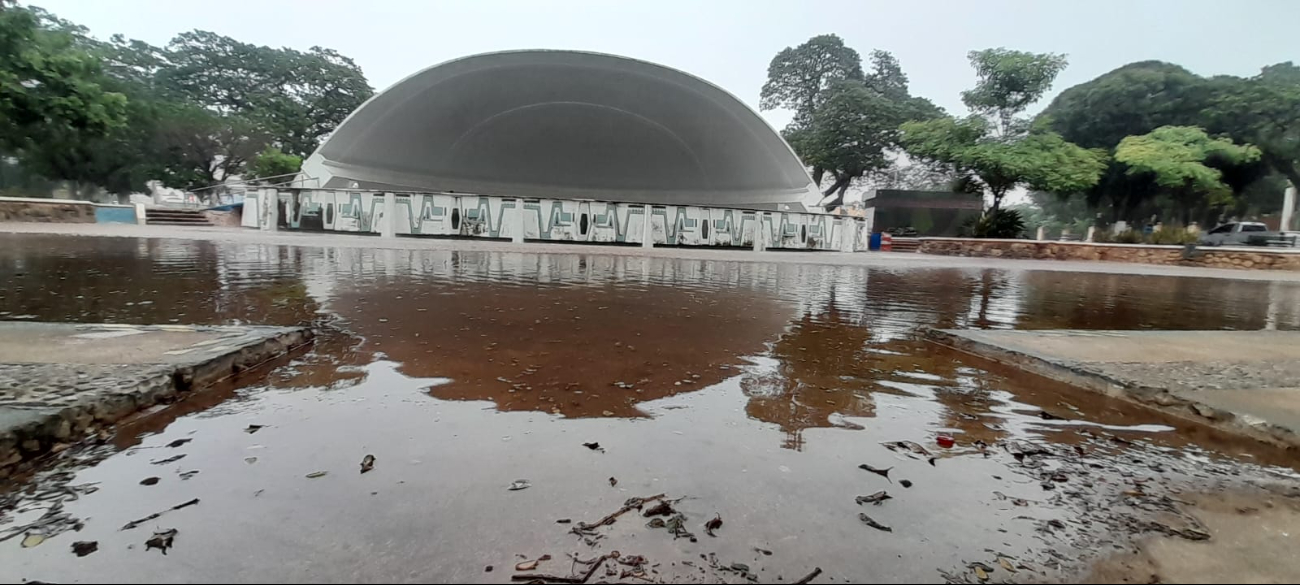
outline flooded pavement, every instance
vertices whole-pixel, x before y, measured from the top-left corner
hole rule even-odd
[[[1295,487],[1295,456],[946,350],[922,340],[917,328],[1300,329],[1300,284],[1255,281],[949,268],[908,270],[583,255],[286,247],[211,242],[0,235],[0,319],[126,323],[313,325],[320,331],[315,347],[192,399],[142,416],[99,442],[70,448],[44,470],[5,487],[0,498],[0,579],[7,582],[506,581],[520,574],[582,575],[589,566],[575,562],[621,553],[596,567],[590,581],[796,582],[820,567],[816,582],[917,581],[1051,581],[1081,579],[1096,562],[1131,551],[1135,537],[1160,534],[1195,543],[1208,531],[1181,502],[1223,492],[1253,503]],[[660,499],[591,528],[629,503],[659,495],[673,503],[661,526],[645,515]],[[879,505],[855,500],[882,491],[891,497]],[[705,523],[723,521],[710,537]]]

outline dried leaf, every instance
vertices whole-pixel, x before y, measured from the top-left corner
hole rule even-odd
[[[583,446],[589,449],[594,451],[605,452],[598,442],[589,442],[587,443],[583,443]]]
[[[305,477],[309,479],[314,479],[326,476],[328,472],[326,471],[317,471],[307,474]]]
[[[877,468],[867,464],[861,464],[859,468],[876,474],[881,476],[889,480],[889,473],[892,469],[892,467],[883,469]]]
[[[140,485],[148,486],[152,486],[158,484],[161,478],[155,477],[149,477],[140,481]]]
[[[376,459],[372,454],[367,454],[363,459],[360,465],[361,466],[360,473],[364,474],[372,470],[373,470]]]
[[[608,481],[611,487],[616,487],[618,483],[618,480],[614,477],[610,477]]]
[[[185,438],[183,439],[178,439],[173,441],[166,446],[169,448],[177,448],[186,444],[193,440],[190,438]]]
[[[72,552],[79,557],[84,557],[97,551],[98,549],[98,541],[79,541],[73,543],[71,546]]]
[[[886,491],[880,491],[867,496],[858,496],[855,501],[859,505],[863,505],[869,503],[879,506],[886,500],[893,498],[888,495]]]
[[[714,531],[720,528],[724,524],[719,513],[715,518],[705,522],[705,533],[712,537],[716,537]]]
[[[1010,573],[1016,573],[1016,570],[1007,558],[1003,557],[998,557],[998,562],[1001,567]]]
[[[266,426],[264,425],[260,425],[250,424],[244,431],[249,434],[254,434]]]
[[[882,525],[864,513],[860,513],[859,516],[860,521],[873,528],[886,532],[892,532],[892,528]]]
[[[530,488],[531,486],[531,482],[524,479],[513,481],[508,487],[508,490],[513,491],[518,491]]]
[[[41,544],[46,540],[46,536],[39,534],[27,534],[21,542],[21,548],[32,548]]]
[[[159,532],[155,532],[153,536],[146,541],[146,551],[157,548],[166,556],[168,549],[174,547],[174,538],[178,535],[178,530],[174,529],[169,529]]]

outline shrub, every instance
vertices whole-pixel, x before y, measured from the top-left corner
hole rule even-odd
[[[964,237],[1012,239],[1024,237],[1025,225],[1023,219],[1018,211],[1005,209],[968,220],[962,226],[959,233]]]
[[[1188,231],[1184,228],[1167,228],[1152,233],[1147,238],[1149,243],[1161,245],[1185,245],[1191,243],[1196,243],[1199,239],[1199,235]]]
[[[1140,244],[1145,243],[1143,235],[1140,231],[1131,229],[1129,229],[1114,236],[1113,243],[1130,244]]]

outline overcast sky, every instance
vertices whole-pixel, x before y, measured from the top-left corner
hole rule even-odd
[[[452,58],[488,51],[541,48],[589,50],[627,56],[675,67],[716,83],[756,108],[768,64],[776,52],[818,34],[835,33],[864,55],[876,48],[895,53],[911,80],[913,94],[928,97],[951,113],[964,113],[958,94],[975,80],[965,56],[969,50],[1001,46],[1029,51],[1067,53],[1070,64],[1054,86],[1056,92],[1129,62],[1152,59],[1175,62],[1199,74],[1251,75],[1265,64],[1300,59],[1300,0],[949,0],[945,1],[795,0],[515,1],[463,0],[225,0],[218,2],[183,0],[41,0],[32,3],[85,26],[102,39],[116,32],[161,46],[178,33],[194,29],[211,30],[249,43],[305,49],[320,44],[354,58],[376,89],[382,89],[423,68]],[[778,130],[790,119],[786,112],[763,113]]]

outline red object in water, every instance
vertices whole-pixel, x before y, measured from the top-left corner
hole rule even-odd
[[[883,251],[892,251],[892,235],[888,233],[882,233],[881,239],[880,250]]]
[[[951,448],[955,445],[955,441],[953,437],[945,435],[940,435],[936,437],[936,439],[938,445],[945,448]]]

